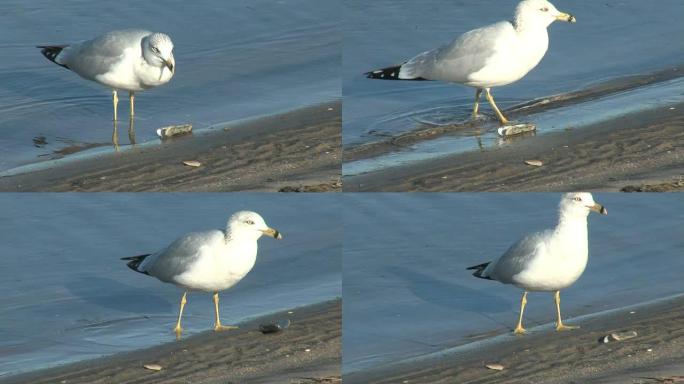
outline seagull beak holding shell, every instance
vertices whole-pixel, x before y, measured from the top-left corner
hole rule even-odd
[[[607,209],[603,206],[600,204],[597,203],[590,207],[591,210],[601,214],[603,215],[607,215],[608,213]]]
[[[268,228],[262,231],[264,234],[278,240],[282,239],[282,234],[278,231],[272,228]]]
[[[560,12],[556,15],[556,19],[558,20],[565,21],[571,23],[575,23],[576,21],[576,19],[573,15],[562,12]]]

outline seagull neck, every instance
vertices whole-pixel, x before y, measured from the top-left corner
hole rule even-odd
[[[258,236],[256,239],[250,232],[240,231],[236,231],[238,232],[231,231],[230,227],[227,227],[225,231],[225,239],[226,243],[231,242],[238,242],[242,243],[246,242],[250,242],[258,240]]]
[[[576,233],[579,231],[587,231],[587,216],[560,215],[558,223],[555,230],[555,233],[560,234],[568,232]]]
[[[520,34],[532,33],[536,35],[542,32],[546,33],[547,29],[545,25],[533,21],[531,22],[524,17],[520,16],[516,16],[516,17],[512,23],[515,30],[517,32]]]

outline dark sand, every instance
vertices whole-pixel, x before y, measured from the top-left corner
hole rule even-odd
[[[306,108],[288,113],[254,120],[228,129],[174,138],[152,146],[140,146],[125,151],[92,156],[82,159],[61,162],[51,168],[18,175],[0,178],[0,191],[118,191],[122,192],[155,191],[302,191],[321,192],[341,190],[341,101]],[[201,166],[196,168],[183,165],[186,160],[200,161]]]
[[[553,191],[582,190],[663,192],[684,190],[684,103],[648,111],[633,113],[611,120],[554,133],[511,139],[512,143],[506,147],[470,152],[383,169],[363,175],[343,177],[344,191]],[[683,65],[648,74],[619,78],[578,91],[535,100],[506,111],[507,115],[514,119],[528,114],[593,100],[600,97],[678,78],[684,73]],[[478,132],[482,123],[468,123],[451,126],[429,126],[376,142],[344,149],[344,161],[348,162],[400,151],[414,144],[448,135]],[[538,167],[526,165],[524,160],[541,160],[544,166]]]
[[[408,165],[389,168],[362,175],[343,178],[344,191],[557,191],[580,190],[607,191],[684,191],[684,104],[678,104],[673,111],[667,107],[626,115],[615,119],[576,129],[525,138],[510,146],[481,152],[470,152]],[[524,160],[541,160],[544,164],[540,167],[525,165]]]
[[[547,383],[551,384],[574,383],[592,383],[619,384],[668,382],[659,380],[684,374],[684,296],[658,303],[619,311],[566,323],[582,325],[580,329],[564,332],[557,332],[551,329],[533,331],[523,336],[507,335],[492,343],[458,352],[448,353],[434,357],[402,362],[371,370],[344,375],[344,384],[365,383],[445,383]],[[599,343],[600,337],[621,330],[635,330],[639,336],[628,340]],[[494,371],[484,366],[495,362],[504,366],[504,371]]]
[[[341,351],[341,299],[294,310],[292,314],[285,312],[240,324],[239,330],[216,333],[211,331],[157,347],[20,375],[0,380],[2,384],[27,383],[94,383],[288,383],[299,384],[322,383],[340,383]],[[265,335],[258,331],[258,325],[273,320],[290,319],[292,324],[281,333]],[[163,368],[160,372],[144,369],[144,364],[158,364]],[[173,332],[169,330],[170,341],[174,339]]]

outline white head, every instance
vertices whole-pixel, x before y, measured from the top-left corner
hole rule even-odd
[[[168,35],[161,33],[153,33],[142,39],[142,51],[145,61],[150,65],[162,68],[168,68],[173,74],[175,70],[175,60],[173,56],[173,43]]]
[[[572,193],[567,193],[563,195],[560,204],[560,214],[561,218],[566,217],[582,217],[586,218],[592,210],[603,215],[607,215],[607,209],[601,205],[595,202],[591,193],[585,192],[574,192]]]
[[[283,238],[280,232],[267,226],[263,218],[258,213],[250,211],[241,211],[232,215],[229,220],[227,226],[227,236],[234,238],[238,237],[243,238],[251,238],[255,240],[259,239],[263,234],[279,240]]]
[[[515,12],[515,20],[516,28],[540,27],[545,28],[557,20],[561,20],[571,23],[575,23],[576,21],[575,17],[569,14],[557,10],[553,4],[546,0],[523,0],[518,5]]]

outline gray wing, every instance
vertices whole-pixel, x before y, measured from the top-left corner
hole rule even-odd
[[[149,31],[132,29],[128,30],[112,31],[94,39],[86,41],[66,47],[57,59],[60,64],[66,65],[73,71],[85,78],[92,80],[98,75],[108,72],[115,64],[121,60],[125,49],[140,46],[142,38],[150,34]]]
[[[156,253],[151,255],[144,260],[139,269],[145,271],[151,275],[165,282],[173,282],[175,277],[189,270],[199,257],[201,247],[207,245],[220,241],[225,241],[225,235],[223,231],[217,230],[210,230],[201,232],[189,233],[176,240],[166,248]]]
[[[495,54],[497,39],[503,34],[515,32],[511,23],[504,21],[467,32],[449,44],[433,50],[422,53],[401,66],[400,78],[415,78],[420,77],[431,80],[437,80],[463,83],[468,81],[471,74],[480,71],[486,64],[487,60]]]
[[[512,278],[526,269],[530,262],[538,253],[541,248],[545,247],[546,240],[551,234],[552,230],[542,231],[527,236],[515,243],[495,262],[491,264],[484,270],[483,275],[504,283],[513,283]]]

